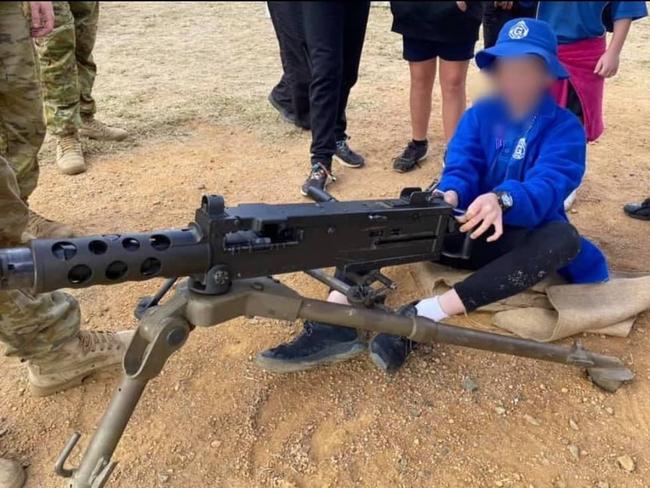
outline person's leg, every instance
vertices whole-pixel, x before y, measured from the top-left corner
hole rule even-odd
[[[27,19],[21,7],[21,2],[1,2],[0,7],[0,77],[0,137],[1,141],[0,154],[8,159],[15,171],[22,199],[27,200],[37,185],[39,170],[37,156],[45,135],[40,88],[35,55]]]
[[[355,2],[346,7],[343,28],[343,57],[342,76],[338,101],[336,126],[335,131],[336,140],[339,141],[346,138],[347,121],[346,118],[346,110],[350,92],[352,88],[357,82],[360,62],[364,43],[369,12],[369,2]]]
[[[498,301],[526,290],[542,280],[550,274],[568,265],[580,251],[580,236],[573,226],[564,222],[554,222],[534,230],[511,228],[506,229],[503,236],[494,243],[487,243],[484,238],[476,241],[472,250],[472,257],[468,262],[458,259],[441,259],[442,264],[466,268],[477,269],[474,273],[442,295],[425,299],[404,308],[401,313],[408,315],[416,315],[439,321],[450,316],[470,312],[485,305]],[[381,368],[387,371],[394,371],[401,367],[412,348],[411,342],[405,339],[387,334],[380,334],[374,338],[370,345],[371,358]]]
[[[429,151],[427,138],[431,109],[433,87],[436,75],[439,43],[404,37],[403,42],[403,58],[409,62],[410,82],[410,88],[409,99],[412,137],[403,150],[393,161],[393,169],[400,173],[408,172],[418,167],[420,162],[426,159]]]
[[[6,354],[27,361],[30,386],[33,393],[40,396],[47,395],[79,384],[88,376],[101,369],[119,365],[131,333],[80,332],[80,311],[77,301],[66,293],[58,292],[35,295],[25,290],[0,291],[0,340],[6,347]],[[17,183],[13,170],[5,159],[0,156],[0,247],[14,246],[20,243],[27,224],[29,210],[20,197]]]
[[[278,42],[283,70],[283,76],[270,95],[270,101],[288,121],[303,129],[309,129],[309,85],[311,78],[305,47],[300,6],[298,2],[273,1],[268,3],[269,11]]]
[[[50,34],[36,41],[39,60],[41,84],[43,91],[43,102],[47,129],[57,140],[56,164],[64,174],[72,175],[85,172],[86,166],[78,134],[81,125],[80,106],[80,89],[75,49],[76,42],[74,18],[70,9],[70,2],[64,1],[53,2],[55,18],[54,29]]]
[[[287,15],[287,2],[275,1],[267,2],[269,13],[278,43],[281,63],[283,71],[281,79],[271,91],[269,101],[275,107],[288,122],[295,123],[290,117],[295,117],[295,112],[293,106],[293,99],[291,91],[290,72],[291,68],[287,56],[289,40],[287,34],[286,22],[290,20]]]
[[[494,1],[483,1],[483,17],[482,22],[483,28],[484,48],[488,48],[495,45],[501,28],[510,17],[507,11],[496,7]]]
[[[45,125],[43,119],[43,110],[36,55],[30,34],[29,22],[22,10],[20,2],[0,2],[0,61],[0,155],[8,159],[15,172],[22,200],[26,202],[37,185],[39,170],[37,156],[45,134]],[[73,234],[71,227],[47,219],[28,209],[28,230],[32,235],[40,237],[67,237]]]
[[[346,6],[341,2],[302,2],[304,28],[312,75],[310,89],[312,142],[311,147],[312,163],[322,163],[327,169],[331,168],[331,159],[336,149],[336,141],[335,134],[343,69],[343,23]]]
[[[75,52],[79,89],[79,109],[81,118],[80,135],[91,139],[109,141],[120,141],[125,139],[128,135],[127,131],[121,128],[110,126],[95,118],[96,104],[92,96],[92,91],[97,71],[92,53],[95,45],[99,15],[99,1],[70,1],[70,9],[74,18],[75,40]]]
[[[315,2],[300,2],[306,43],[311,71],[310,96],[310,123],[312,135],[310,173],[300,189],[302,196],[308,196],[310,188],[325,189],[330,181],[335,181],[331,171],[332,158],[336,150],[336,140],[335,133],[337,118],[337,113],[343,69],[343,22],[347,6],[342,2],[333,2],[317,1]]]
[[[95,45],[99,15],[99,1],[73,1],[68,3],[74,20],[75,38],[75,54],[79,87],[79,109],[82,118],[93,118],[96,111],[96,105],[92,93],[97,70],[92,54]]]
[[[459,121],[466,108],[466,83],[469,61],[449,61],[441,58],[439,65],[439,79],[442,96],[442,113],[443,129],[446,142],[448,142],[453,136]]]
[[[437,59],[433,58],[425,61],[415,62],[409,62],[410,78],[410,93],[409,97],[412,138],[415,141],[426,141],[431,111],[433,84],[434,86],[437,64]]]
[[[347,141],[348,137],[346,133],[347,123],[346,110],[350,92],[357,81],[360,61],[364,43],[370,5],[370,1],[348,3],[345,13],[343,32],[343,63],[342,78],[338,103],[335,131],[336,147],[335,157],[344,167],[359,168],[363,166],[365,161],[361,155],[351,149]]]
[[[47,128],[52,135],[59,137],[76,134],[81,124],[80,113],[80,89],[76,56],[76,46],[74,18],[70,9],[70,1],[53,2],[55,17],[55,27],[49,35],[37,40],[36,44],[40,62],[41,82]]]

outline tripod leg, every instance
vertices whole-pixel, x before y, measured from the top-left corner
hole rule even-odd
[[[79,434],[75,434],[62,453],[56,465],[57,474],[70,478],[68,486],[72,488],[102,488],[106,483],[116,464],[111,458],[148,382],[159,374],[168,358],[185,343],[191,329],[184,317],[186,298],[183,294],[178,294],[165,305],[149,310],[138,326],[124,358],[125,374],[83,456],[79,468],[69,470],[64,467],[66,460],[79,438]]]

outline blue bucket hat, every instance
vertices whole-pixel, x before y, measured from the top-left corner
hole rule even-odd
[[[476,63],[480,69],[489,69],[497,58],[513,58],[528,55],[537,55],[544,60],[550,73],[558,79],[564,79],[569,77],[568,73],[559,61],[557,53],[558,48],[557,38],[550,25],[544,21],[526,18],[519,18],[508,21],[500,31],[496,44],[492,47],[482,50],[476,54]]]

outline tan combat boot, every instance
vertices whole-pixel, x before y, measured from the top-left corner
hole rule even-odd
[[[25,481],[25,473],[23,468],[18,462],[6,459],[0,458],[0,488],[23,488]]]
[[[106,141],[121,141],[125,139],[128,134],[126,130],[119,128],[109,126],[93,117],[82,117],[82,124],[79,130],[79,135],[92,139]]]
[[[80,331],[77,337],[65,344],[53,354],[43,359],[36,359],[28,361],[28,376],[31,392],[36,396],[46,396],[80,385],[85,379],[94,374],[101,372],[117,371],[122,362],[125,351],[133,335],[133,331],[114,332]]]
[[[28,212],[28,222],[27,227],[25,230],[23,239],[26,240],[30,238],[66,238],[75,236],[73,229],[68,225],[48,219],[29,209]]]
[[[86,166],[80,142],[77,134],[71,134],[69,135],[61,136],[57,138],[56,161],[57,165],[63,174],[71,175],[75,175],[86,171]]]

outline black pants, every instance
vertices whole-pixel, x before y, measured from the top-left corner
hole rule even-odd
[[[310,101],[312,140],[311,148],[312,162],[319,162],[329,167],[336,148],[336,141],[345,138],[346,124],[345,112],[350,91],[356,82],[368,17],[370,2],[366,1],[349,2],[339,0],[335,1],[301,2],[305,35],[311,69]]]
[[[291,115],[295,118],[298,125],[309,127],[310,102],[309,97],[309,86],[311,82],[311,76],[302,19],[302,12],[300,2],[282,1],[268,1],[268,8],[278,41],[283,72],[282,78],[272,91],[271,96]]]
[[[515,1],[512,10],[505,10],[494,6],[494,1],[484,1],[483,25],[484,45],[485,48],[492,47],[496,42],[500,31],[504,24],[509,20],[521,17],[528,17],[532,18],[536,17],[537,1],[530,7],[522,7],[518,1]]]
[[[468,312],[526,290],[541,281],[548,275],[568,265],[578,255],[580,248],[580,236],[571,224],[563,222],[554,222],[533,230],[509,227],[505,229],[503,234],[496,242],[488,243],[483,237],[475,241],[469,260],[442,257],[441,263],[449,266],[476,271],[463,281],[455,285],[455,289]],[[464,240],[464,235],[451,235],[445,240],[444,247],[451,250],[459,250]]]
[[[577,255],[580,249],[580,236],[571,224],[563,222],[554,222],[534,230],[512,227],[506,227],[502,236],[496,242],[488,243],[484,235],[473,243],[470,260],[442,256],[440,263],[455,268],[473,270],[476,271],[454,287],[468,312],[522,292],[540,282],[548,275],[568,265]],[[461,250],[466,234],[454,234],[446,237],[442,249],[455,253]],[[344,273],[337,269],[336,277],[345,281]]]

